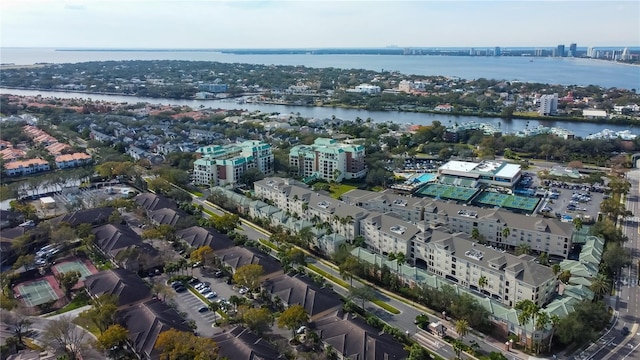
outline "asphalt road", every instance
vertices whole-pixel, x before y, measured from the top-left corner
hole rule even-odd
[[[377,298],[394,307],[400,311],[400,314],[395,315],[390,313],[374,304],[369,302],[365,305],[366,311],[375,314],[382,320],[386,322],[390,325],[407,332],[414,337],[418,329],[414,322],[417,315],[425,313],[420,307],[409,305],[390,296],[381,291],[376,291]],[[488,341],[487,342],[484,336],[477,336],[471,332],[463,339],[467,343],[474,341],[479,345],[482,350],[488,353],[493,351],[502,352],[504,348]],[[426,342],[422,344],[440,356],[447,359],[451,358],[455,355],[450,345],[443,341]],[[242,218],[241,231],[250,239],[255,240],[268,238],[268,235],[249,225],[247,221]],[[341,279],[339,272],[324,262],[309,258],[308,261],[324,271]],[[194,198],[193,202],[218,215],[222,215],[224,213],[219,209],[210,205],[202,199]],[[333,284],[334,290],[341,295],[346,295],[349,291],[337,284]],[[509,360],[523,359],[527,358],[522,355],[511,353]],[[364,286],[363,284],[354,279],[353,286]],[[429,314],[430,321],[438,321],[439,319]],[[450,330],[453,330],[453,326],[449,326]]]

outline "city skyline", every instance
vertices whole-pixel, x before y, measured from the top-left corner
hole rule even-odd
[[[633,1],[509,1],[405,1],[399,2],[377,1],[193,1],[184,2],[139,0],[129,1],[76,0],[62,2],[39,0],[8,0],[1,3],[0,42],[3,47],[25,47],[154,49],[305,48],[379,48],[388,46],[424,48],[450,47],[505,48],[514,47],[551,48],[561,44],[578,43],[578,48],[593,47],[639,47],[640,41],[640,3]]]

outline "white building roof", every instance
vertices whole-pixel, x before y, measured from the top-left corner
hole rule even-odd
[[[514,164],[505,164],[496,174],[495,176],[498,177],[511,179],[511,178],[515,177],[520,170],[520,165]]]
[[[55,200],[51,197],[43,197],[41,198],[40,199],[41,203],[46,204],[55,204]]]
[[[453,160],[446,163],[440,167],[440,170],[446,170],[464,172],[469,172],[476,168],[479,164],[478,163],[470,162],[466,162]]]

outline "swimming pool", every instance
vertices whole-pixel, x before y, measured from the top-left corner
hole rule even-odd
[[[427,173],[423,174],[417,178],[417,182],[421,183],[425,183],[430,181],[434,179],[437,176],[434,174]]]

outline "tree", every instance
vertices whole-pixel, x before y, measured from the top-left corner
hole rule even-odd
[[[410,350],[407,360],[428,360],[432,359],[432,358],[429,352],[424,348],[415,342],[411,347]]]
[[[214,254],[213,250],[210,246],[206,245],[197,249],[192,252],[191,253],[190,257],[193,262],[200,262],[204,265],[211,262],[212,257],[213,258]]]
[[[172,297],[174,293],[172,292],[170,287],[166,285],[161,282],[156,282],[152,284],[151,290],[152,294],[159,298],[161,294],[162,296],[162,301],[165,302],[167,297],[167,296]]]
[[[530,319],[532,320],[535,327],[536,319],[540,311],[539,306],[532,301],[527,299],[516,303],[515,309],[520,311],[518,314],[518,320],[523,327],[523,330],[526,329],[526,326]],[[525,332],[525,347],[527,342],[526,331]]]
[[[97,348],[103,351],[107,351],[115,347],[120,347],[127,341],[129,334],[128,330],[118,324],[116,324],[109,327],[102,333],[98,336],[97,341]]]
[[[29,318],[24,309],[19,307],[19,308],[11,312],[4,312],[3,314],[2,321],[15,336],[17,340],[20,345],[25,345],[23,337],[24,338],[31,330],[32,321]]]
[[[175,329],[170,329],[159,334],[156,343],[154,347],[161,352],[160,358],[170,360],[199,360],[216,359],[218,355],[218,345],[214,340],[207,338],[197,336],[192,333],[188,332],[179,331]]]
[[[250,290],[254,290],[258,288],[260,284],[260,279],[264,274],[264,270],[262,266],[258,264],[249,264],[241,266],[237,269],[233,275],[233,281],[238,284],[246,287],[250,289]]]
[[[548,265],[549,261],[549,257],[548,253],[544,252],[543,252],[539,254],[538,258],[538,262],[543,265]]]
[[[478,240],[480,237],[480,233],[478,228],[476,227],[475,226],[472,230],[471,234],[471,238],[475,240]]]
[[[529,244],[525,243],[520,243],[516,248],[516,255],[523,255],[521,254],[529,255],[531,250],[531,248]]]
[[[21,267],[21,266],[25,266],[26,267],[34,264],[35,260],[35,255],[31,254],[28,254],[24,255],[20,255],[13,265],[12,267],[13,269],[17,269]]]
[[[553,338],[554,335],[558,325],[560,322],[560,318],[558,315],[554,314],[553,313],[550,317],[550,322],[552,326],[552,331],[549,340],[549,344],[548,348],[550,349],[552,348]]]
[[[254,331],[260,336],[265,330],[269,328],[273,321],[273,316],[271,312],[266,308],[251,308],[246,310],[241,320],[247,325],[247,327]]]
[[[456,355],[456,359],[460,359],[460,356],[464,348],[464,345],[460,340],[456,339],[452,341],[452,347]]]
[[[58,273],[55,277],[58,282],[59,287],[62,289],[65,294],[68,298],[72,289],[77,284],[81,277],[81,273],[78,271],[70,271],[65,273]]]
[[[619,243],[609,243],[606,247],[603,256],[603,261],[606,266],[611,270],[618,275],[620,274],[620,269],[625,266],[630,265],[631,261],[631,256],[628,250],[624,249]]]
[[[349,299],[359,299],[362,303],[361,309],[366,312],[365,306],[365,302],[374,300],[376,296],[375,290],[370,286],[366,285],[361,287],[351,287],[349,290]]]
[[[460,339],[463,339],[469,332],[469,324],[467,320],[465,319],[460,319],[455,322],[455,327],[456,331],[460,337]]]
[[[91,224],[86,223],[82,223],[77,226],[75,231],[77,236],[81,238],[85,238],[92,234],[91,232],[92,228]]]
[[[226,213],[226,214],[216,217],[211,217],[211,225],[218,230],[224,233],[227,233],[237,228],[240,224],[240,220],[238,215]]]
[[[535,324],[535,329],[536,331],[540,331],[544,329],[550,322],[550,318],[548,314],[546,312],[542,311],[538,311],[536,320],[534,326]],[[537,355],[540,351],[540,342],[537,342],[536,353]]]
[[[110,215],[108,219],[108,222],[112,224],[121,224],[122,222],[122,218],[120,214],[117,210],[114,210]]]
[[[581,218],[579,217],[575,217],[572,221],[574,225],[576,231],[580,231],[581,230],[583,226],[583,222]]]
[[[507,227],[504,227],[502,231],[502,235],[504,238],[508,238],[510,235],[511,234],[511,230]]]
[[[568,270],[564,270],[558,275],[558,279],[565,284],[568,284],[572,275],[570,271]]]
[[[558,264],[553,264],[551,268],[552,271],[555,276],[556,276],[560,273],[561,269],[561,266]]]
[[[484,275],[480,277],[478,281],[478,285],[482,291],[488,284],[488,281],[486,277]]]
[[[116,295],[104,294],[92,301],[92,307],[81,314],[81,316],[95,325],[101,333],[107,330],[111,325],[115,324],[115,317],[117,310],[117,303],[118,299]]]
[[[74,230],[69,226],[67,225],[63,225],[65,226],[61,226],[57,229],[52,231],[50,236],[52,244],[53,243],[62,243],[68,241],[74,240],[76,237]]]
[[[610,282],[608,278],[603,274],[598,274],[596,278],[591,281],[590,289],[595,293],[594,301],[601,299],[610,289]]]
[[[287,328],[291,330],[294,338],[295,336],[295,332],[299,327],[308,323],[309,321],[309,317],[304,308],[300,305],[296,304],[289,307],[282,313],[278,319],[277,323],[278,327],[283,328]]]
[[[217,320],[217,313],[220,308],[220,303],[214,301],[214,302],[209,303],[208,307],[210,311],[214,314],[214,324]]]
[[[339,267],[339,273],[343,279],[349,279],[351,288],[353,286],[352,281],[354,276],[356,272],[361,266],[357,258],[351,255],[349,255],[345,260]]]
[[[42,340],[44,344],[60,352],[64,352],[72,358],[81,358],[84,351],[87,347],[86,334],[85,330],[79,328],[72,322],[72,318],[69,316],[63,316],[63,317],[47,322],[47,323],[42,334]]]

